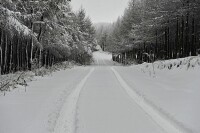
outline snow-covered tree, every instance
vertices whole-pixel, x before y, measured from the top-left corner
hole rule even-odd
[[[81,11],[78,15],[72,12],[69,0],[33,0],[29,1],[21,0],[2,0],[0,3],[0,56],[1,74],[3,74],[15,71],[22,70],[33,69],[33,64],[33,63],[37,63],[34,66],[40,67],[44,66],[48,67],[53,65],[54,63],[67,60],[72,59],[80,63],[86,63],[85,57],[90,60],[89,56],[86,57],[85,55],[90,55],[92,47],[96,44],[94,36],[95,31],[89,18],[84,17],[86,16],[81,16]],[[82,15],[85,15],[85,12],[82,12]]]
[[[130,53],[130,58],[134,57],[138,57],[139,62],[150,61],[146,55],[154,55],[154,60],[159,59],[168,59],[173,58],[184,57],[192,55],[197,55],[198,49],[200,48],[199,35],[199,30],[200,30],[198,21],[200,18],[198,12],[200,9],[200,2],[197,0],[135,0],[131,0],[121,19],[121,23],[118,25],[110,36],[112,36],[112,41],[115,47],[110,47],[112,52],[112,48],[118,48],[117,52],[118,50],[122,52],[126,51]],[[123,47],[117,47],[121,45]]]

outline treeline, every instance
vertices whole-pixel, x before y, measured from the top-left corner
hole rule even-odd
[[[0,3],[0,74],[5,74],[17,71],[29,70],[42,67],[49,67],[56,63],[69,60],[73,60],[79,63],[84,64],[88,63],[91,59],[91,53],[93,48],[96,44],[95,35],[95,30],[90,19],[86,16],[85,12],[82,8],[76,13],[72,12],[70,5],[70,0],[5,0],[1,0]]]
[[[121,58],[127,59],[134,60],[140,63],[145,62],[152,62],[156,60],[178,58],[190,56],[195,56],[200,54],[200,13],[200,0],[130,0],[128,7],[125,11],[123,16],[117,20],[114,25],[114,29],[110,35],[107,38],[106,50],[121,54]]]

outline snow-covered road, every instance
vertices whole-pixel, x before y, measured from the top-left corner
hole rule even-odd
[[[30,83],[26,93],[21,87],[7,94],[6,96],[0,95],[0,133],[192,133],[196,133],[200,131],[198,123],[200,123],[200,119],[197,114],[200,109],[198,106],[198,97],[200,93],[198,87],[187,91],[186,88],[180,90],[177,85],[176,89],[172,90],[174,88],[163,88],[167,86],[161,84],[162,76],[157,83],[150,76],[149,78],[137,68],[120,66],[119,64],[111,61],[111,55],[103,52],[94,52],[94,65],[83,67],[75,67],[75,68],[54,73],[53,76],[48,76],[37,80]],[[188,107],[196,107],[194,111],[190,108],[184,109],[182,102],[186,103]],[[176,97],[177,101],[173,103],[170,102],[170,96]],[[198,79],[200,77],[197,73],[193,72],[193,76]],[[199,82],[194,81],[195,85],[200,85]],[[183,99],[183,96],[187,96],[187,100]]]
[[[162,128],[157,125],[148,115],[148,114],[139,107],[129,96],[122,87],[120,83],[112,70],[112,66],[116,66],[116,63],[112,62],[110,55],[106,55],[106,53],[102,53],[96,52],[98,53],[94,53],[95,64],[96,66],[94,71],[88,79],[83,88],[81,93],[77,107],[77,112],[76,133],[134,133],[132,132],[141,133],[161,133],[163,132]]]
[[[88,79],[81,93],[79,100],[77,111],[77,129],[76,133],[134,133],[132,132],[141,133],[163,133],[162,129],[150,118],[147,113],[141,109],[126,93],[121,86],[110,67],[97,67]]]

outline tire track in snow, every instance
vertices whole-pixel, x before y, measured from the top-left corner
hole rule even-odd
[[[164,111],[160,110],[159,109],[157,106],[150,102],[149,101],[149,100],[145,98],[128,85],[122,78],[118,72],[112,67],[111,68],[111,69],[116,77],[120,84],[131,98],[150,116],[152,120],[153,120],[162,128],[168,133],[193,133],[193,131],[185,127],[184,125],[172,118],[168,115]]]
[[[74,132],[76,129],[76,124],[75,126],[76,120],[76,112],[77,104],[79,97],[81,91],[85,84],[87,80],[90,76],[94,70],[94,68],[91,68],[90,72],[86,75],[76,87],[72,93],[69,96],[66,100],[66,102],[63,106],[60,112],[59,117],[57,120],[56,125],[54,129],[54,133],[74,133]]]

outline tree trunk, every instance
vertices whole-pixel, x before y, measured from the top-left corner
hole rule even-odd
[[[17,71],[19,71],[20,67],[20,61],[19,57],[20,59],[19,50],[20,39],[18,37],[17,42],[17,48],[16,46],[17,54]]]
[[[189,13],[187,13],[186,18],[186,22],[185,35],[186,33],[185,42],[185,57],[189,56],[190,55],[190,51],[189,40]]]
[[[28,51],[28,44],[29,46],[28,41],[27,39],[26,46],[26,67],[27,71],[29,67],[28,68],[29,64],[29,60]]]
[[[8,37],[7,39],[7,34],[5,34],[5,40],[4,44],[5,42],[5,47],[4,60],[4,66],[3,71],[4,69],[4,73],[6,73],[7,61],[7,48],[8,50],[7,46],[8,48],[7,44],[8,46],[7,41]]]
[[[4,30],[0,29],[0,75],[2,74],[2,70],[3,58],[3,54],[2,47],[3,39],[2,41],[3,37],[3,31]]]
[[[192,23],[192,36],[191,49],[191,55],[194,56],[196,55],[196,51],[195,40],[195,19],[193,14]]]
[[[13,56],[13,45],[11,40],[10,46],[11,44],[10,49],[10,63],[9,74],[12,70],[12,62],[13,58],[12,60]]]
[[[185,26],[184,21],[184,16],[182,16],[182,22],[181,35],[181,57],[185,57],[185,50],[184,37],[184,30]]]
[[[177,16],[176,32],[176,36],[175,43],[175,58],[179,57],[180,52],[179,49],[180,51],[179,44],[179,20]]]
[[[167,44],[168,46],[168,41],[167,36],[168,38],[167,31],[167,26],[165,29],[165,59],[167,59],[168,53],[168,47]]]

